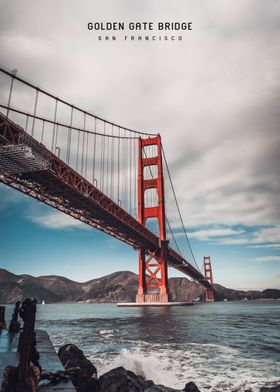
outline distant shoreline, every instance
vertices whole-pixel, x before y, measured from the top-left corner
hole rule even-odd
[[[138,288],[138,275],[129,271],[120,271],[95,279],[90,280],[84,283],[77,282],[64,277],[54,275],[34,277],[27,274],[17,275],[0,268],[0,303],[13,303],[24,298],[36,298],[39,303],[104,303],[119,303],[123,302],[128,303],[135,302],[136,295]],[[202,303],[205,297],[205,288],[198,283],[182,277],[173,277],[168,280],[169,296],[171,302],[187,302]],[[280,299],[280,290],[276,289],[266,289],[262,291],[253,290],[247,291],[230,289],[215,283],[214,284],[215,298],[216,302],[264,300]]]
[[[64,301],[52,302],[48,302],[44,304],[38,302],[38,305],[42,305],[42,306],[46,305],[61,304],[61,305],[66,304],[71,304],[73,305],[78,304],[84,305],[82,304],[91,305],[93,304],[98,305],[105,305],[103,304],[109,305],[109,304],[113,305],[117,305],[117,302],[99,302],[92,300],[87,300],[83,301]],[[262,298],[258,299],[238,300],[216,301],[213,303],[219,303],[217,304],[225,303],[223,304],[232,303],[246,303],[251,302],[249,303],[256,302],[280,302],[280,298],[276,299],[272,298],[265,298],[261,299]],[[206,302],[202,301],[198,302],[193,302],[194,305],[197,305],[206,304]],[[14,305],[14,302],[8,302],[6,303],[2,303],[0,304],[4,306],[7,305]]]

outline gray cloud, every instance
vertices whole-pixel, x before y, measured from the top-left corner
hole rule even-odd
[[[35,214],[26,216],[27,219],[35,223],[40,226],[51,229],[58,230],[62,230],[76,228],[87,230],[89,230],[89,226],[86,225],[80,221],[75,219],[70,216],[63,213],[55,210],[50,212],[42,214],[42,213],[37,215]]]
[[[19,0],[5,1],[1,2],[0,23],[0,40],[1,62],[7,69],[18,68],[22,76],[68,100],[93,112],[127,126],[141,130],[157,131],[161,133],[184,218],[187,226],[215,224],[277,225],[280,217],[279,149],[280,145],[279,122],[280,75],[279,71],[280,5],[279,1],[271,1],[269,7],[261,0],[222,2],[218,0],[197,2],[180,0],[175,2],[153,0],[148,2],[138,1],[84,1],[82,5],[72,0],[40,2],[31,0],[28,7]],[[87,21],[138,20],[193,20],[193,31],[185,34],[183,43],[100,42],[96,41],[96,35],[86,30]]]
[[[264,262],[280,262],[280,256],[268,255],[269,256],[258,257],[254,259],[255,261]]]

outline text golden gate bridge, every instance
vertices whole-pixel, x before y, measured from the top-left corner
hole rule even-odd
[[[135,131],[106,120],[79,108],[37,87],[16,75],[16,71],[8,72],[0,67],[0,181],[124,242],[138,250],[139,256],[139,285],[136,301],[140,303],[153,302],[164,303],[168,302],[168,266],[174,267],[203,285],[206,289],[206,301],[214,301],[214,293],[210,257],[204,257],[204,274],[200,271],[191,248],[178,204],[160,135]]]

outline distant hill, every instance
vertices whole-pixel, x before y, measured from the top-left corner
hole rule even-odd
[[[16,275],[0,268],[0,303],[13,303],[24,298],[31,297],[36,298],[40,301],[44,300],[47,303],[84,301],[101,303],[126,301],[128,302],[135,301],[138,283],[138,276],[132,272],[126,271],[116,272],[106,276],[83,283],[79,283],[63,277],[51,275],[47,276],[33,277],[29,275]],[[169,278],[169,285],[170,296],[172,301],[191,301],[198,298],[203,299],[204,297],[205,289],[196,282],[188,280],[187,278]],[[216,298],[220,301],[226,300],[257,299],[280,298],[280,290],[272,289],[267,289],[263,291],[244,291],[229,289],[215,283]]]

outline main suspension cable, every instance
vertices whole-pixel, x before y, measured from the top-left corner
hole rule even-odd
[[[147,133],[134,130],[131,129],[126,127],[121,126],[113,122],[106,120],[105,119],[71,104],[65,100],[61,99],[50,93],[21,78],[10,72],[1,67],[0,68],[0,72],[12,78],[12,80],[16,80],[25,85],[35,90],[36,94],[41,93],[53,99],[74,109],[89,116],[107,123],[116,127],[119,127],[125,130],[135,134],[139,134],[147,136],[155,136],[155,134],[151,133]]]

